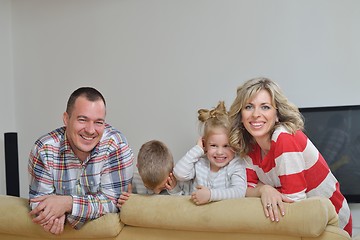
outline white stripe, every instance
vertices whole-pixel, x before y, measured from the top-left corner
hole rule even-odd
[[[251,169],[253,169],[253,165],[254,166],[251,158],[247,155],[243,158],[245,165],[245,167]]]
[[[343,200],[342,206],[338,214],[339,216],[339,227],[342,228],[343,228],[348,224],[350,216],[350,210],[348,205],[345,199]]]
[[[308,197],[317,196],[323,196],[329,198],[331,197],[336,190],[336,185],[337,181],[336,179],[331,172],[329,172],[325,179],[315,188],[308,192],[307,191],[307,195]]]
[[[279,178],[275,168],[266,173],[260,168],[254,164],[253,169],[256,173],[260,181],[265,184],[270,185],[274,187],[279,187],[281,186]]]
[[[275,141],[276,143],[277,141],[277,139],[281,133],[289,133],[286,129],[286,128],[282,126],[278,126],[280,127],[277,127],[271,137],[271,140]]]
[[[294,174],[301,172],[305,169],[305,162],[303,158],[303,154],[300,152],[286,152],[281,155],[277,158],[275,159],[275,163],[278,168],[278,173],[280,176]]]
[[[295,201],[298,201],[303,200],[307,198],[306,193],[305,194],[306,189],[305,189],[301,191],[296,193],[288,194],[283,194],[287,197]]]
[[[308,140],[307,143],[306,147],[303,152],[288,152],[284,153],[277,158],[275,159],[276,165],[276,166],[280,166],[278,170],[280,175],[286,175],[295,174],[301,172],[301,171],[310,169],[314,164],[318,161],[319,153],[315,146],[314,146],[310,140]]]
[[[303,157],[305,161],[305,168],[306,170],[311,168],[318,160],[319,156],[319,152],[312,142],[311,142],[308,138],[306,147],[303,152]]]

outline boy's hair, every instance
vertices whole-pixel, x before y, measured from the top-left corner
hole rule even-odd
[[[198,110],[198,119],[200,122],[203,132],[202,131],[202,136],[206,139],[210,133],[211,134],[216,128],[221,128],[225,129],[228,134],[230,130],[230,123],[227,110],[226,109],[224,101],[220,101],[216,107],[210,110],[206,109],[202,109]]]
[[[174,166],[173,157],[170,151],[166,145],[160,141],[156,140],[152,140],[143,144],[140,149],[138,154],[137,161],[139,174],[143,181],[145,186],[152,189],[156,187],[163,182],[166,177],[172,172]]]

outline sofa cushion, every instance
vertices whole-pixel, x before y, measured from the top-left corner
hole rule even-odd
[[[2,208],[7,210],[0,213],[0,232],[9,234],[10,235],[14,234],[15,235],[44,238],[54,238],[53,234],[44,231],[40,225],[33,223],[29,214],[30,208],[29,209],[28,199],[10,196],[0,196],[0,205]],[[109,213],[95,220],[87,222],[79,231],[72,228],[67,224],[65,225],[65,229],[61,236],[62,239],[86,238],[104,238],[117,236],[123,227],[123,224],[119,223],[119,214],[115,213]]]
[[[285,203],[286,215],[280,218],[279,222],[272,222],[265,217],[261,203],[259,198],[251,198],[231,199],[210,203],[205,205],[197,206],[190,201],[189,196],[143,195],[132,194],[129,199],[122,207],[120,217],[122,222],[126,225],[162,229],[184,230],[195,231],[230,232],[251,232],[263,234],[271,233],[295,236],[312,237],[322,234],[327,225],[338,226],[338,217],[332,204],[327,198],[314,197],[302,201],[289,204]]]

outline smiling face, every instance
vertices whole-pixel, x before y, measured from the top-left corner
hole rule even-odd
[[[253,136],[257,143],[264,143],[269,142],[271,137],[270,135],[276,122],[278,122],[277,111],[275,107],[273,106],[271,97],[268,91],[263,89],[256,93],[252,98],[247,101],[245,105],[241,111],[241,120],[246,130]]]
[[[227,132],[224,128],[218,127],[220,128],[213,129],[208,135],[205,139],[204,143],[204,147],[206,155],[210,162],[210,170],[213,172],[217,172],[221,168],[225,166],[233,159],[235,154],[233,150],[230,146]]]
[[[96,101],[89,101],[85,96],[79,96],[76,100],[74,104],[73,109],[69,115],[66,111],[63,116],[63,120],[66,127],[66,135],[72,149],[74,153],[80,160],[84,161],[89,155],[92,150],[97,145],[101,138],[104,131],[105,125],[105,117],[106,111],[104,102],[100,99]]]

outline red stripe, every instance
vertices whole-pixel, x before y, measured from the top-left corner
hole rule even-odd
[[[275,142],[272,141],[272,145],[271,147],[275,149],[274,155],[274,159],[278,158],[280,156],[284,153],[289,152],[303,152],[306,147],[307,143],[307,138],[305,134],[301,131],[297,131],[294,135],[284,132],[279,135],[277,141]]]
[[[344,230],[348,232],[351,237],[352,235],[352,217],[350,214],[349,222],[348,223],[344,228]]]
[[[337,213],[339,213],[340,209],[342,208],[342,204],[344,200],[344,196],[340,193],[339,184],[340,183],[336,182],[336,191],[334,191],[333,195],[329,198],[331,202],[332,202],[335,207]]]
[[[336,181],[336,190],[330,198],[329,198],[330,200],[333,204],[337,213],[339,213],[340,209],[343,207],[342,205],[344,201],[345,197],[341,194],[338,181],[337,183]],[[344,230],[348,232],[351,237],[352,235],[352,217],[350,213],[349,219],[347,224],[344,228]]]
[[[298,173],[294,174],[279,176],[279,177],[281,184],[281,192],[284,194],[291,194],[300,192],[304,190],[307,186],[303,172]]]
[[[246,168],[247,179],[248,185],[249,187],[249,183],[252,184],[257,184],[258,182],[258,178],[256,172],[253,170],[252,169]]]
[[[310,191],[318,186],[322,183],[329,173],[330,171],[326,163],[320,154],[319,153],[319,158],[313,166],[307,170],[304,171],[305,180],[306,178],[307,180],[307,192]]]
[[[253,165],[255,165],[262,169],[265,173],[267,173],[272,170],[275,166],[275,161],[273,161],[274,158],[272,152],[269,152],[263,160],[261,162],[261,147],[260,149],[259,145],[256,145],[255,144],[254,149],[250,154],[249,152],[249,156],[252,160]],[[272,144],[274,144],[273,141]]]

